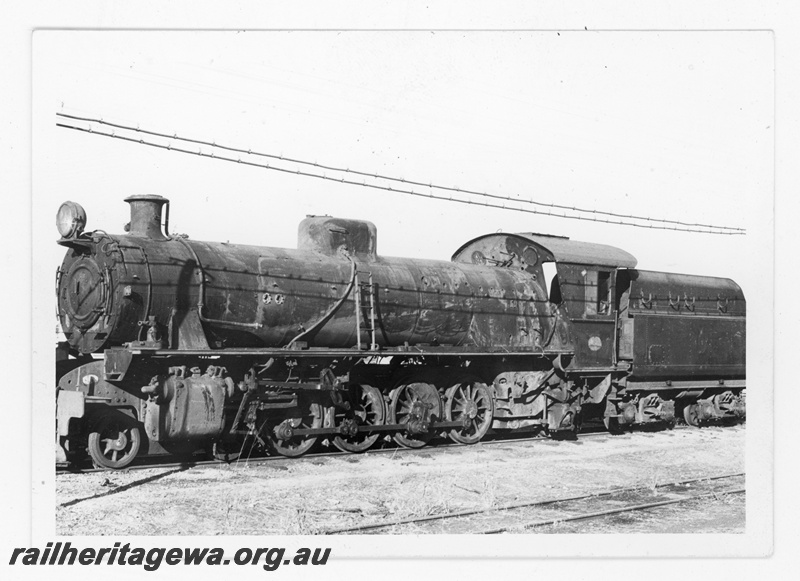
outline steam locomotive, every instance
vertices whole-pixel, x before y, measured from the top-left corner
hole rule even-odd
[[[448,262],[379,256],[376,229],[371,222],[310,215],[300,223],[297,250],[198,241],[169,233],[169,201],[154,194],[127,197],[132,213],[124,235],[112,235],[100,230],[85,233],[86,213],[76,202],[65,202],[58,211],[57,224],[66,255],[57,275],[58,317],[64,337],[56,352],[56,461],[71,461],[87,453],[97,467],[122,469],[140,455],[178,454],[202,449],[227,460],[255,446],[289,457],[304,454],[320,439],[346,452],[364,452],[380,439],[393,439],[400,447],[422,447],[441,434],[466,445],[478,442],[489,432],[537,431],[555,437],[576,434],[584,417],[600,417],[611,432],[653,422],[673,423],[677,417],[694,426],[714,419],[744,417],[746,301],[738,285],[727,279],[638,270],[633,255],[614,247],[539,234],[493,233],[466,242]]]

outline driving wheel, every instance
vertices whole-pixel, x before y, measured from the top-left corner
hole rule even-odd
[[[449,437],[454,441],[465,444],[475,444],[483,438],[491,426],[494,408],[492,397],[488,388],[485,384],[469,380],[465,380],[453,386],[446,391],[445,417],[447,421],[462,421],[462,426],[450,430]]]
[[[282,421],[276,422],[268,422],[265,431],[267,440],[274,451],[283,456],[296,457],[306,453],[314,444],[317,440],[317,436],[303,435],[295,435],[294,431],[300,429],[317,429],[323,426],[323,413],[322,406],[302,393],[297,394],[297,406],[290,408]]]
[[[347,410],[337,407],[332,409],[333,427],[339,428],[343,426],[353,429],[363,426],[376,426],[384,424],[386,415],[383,397],[379,390],[369,385],[357,385],[353,388],[355,392],[348,400],[351,409]],[[333,441],[334,445],[340,450],[346,452],[358,453],[363,452],[373,446],[380,436],[378,432],[372,433],[358,431],[350,435],[336,435]]]
[[[419,448],[425,446],[433,436],[435,432],[429,427],[433,421],[440,420],[442,416],[442,401],[436,388],[431,384],[419,382],[400,385],[394,390],[390,402],[390,424],[406,424],[406,431],[394,434],[393,439],[401,446],[411,448]]]

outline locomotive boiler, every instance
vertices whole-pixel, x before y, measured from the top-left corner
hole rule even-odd
[[[743,414],[744,364],[744,297],[732,281],[636,271],[634,257],[613,247],[533,234],[484,236],[465,244],[450,261],[380,257],[373,223],[311,215],[300,223],[297,250],[198,241],[168,233],[169,202],[157,195],[127,197],[132,212],[126,235],[111,235],[102,230],[84,232],[87,217],[81,206],[67,201],[58,212],[58,228],[67,254],[58,272],[57,295],[59,318],[64,337],[57,363],[57,453],[61,461],[87,453],[96,465],[121,469],[141,454],[182,453],[205,447],[226,459],[257,445],[290,457],[304,453],[320,438],[344,451],[363,452],[384,436],[406,447],[421,447],[439,434],[463,443],[476,443],[490,431],[526,429],[559,435],[575,433],[588,410],[602,416],[611,430],[627,424],[673,420],[677,402],[688,423]],[[678,339],[681,333],[704,336],[700,343],[665,347],[664,336]],[[557,265],[555,280],[547,281],[543,264]]]
[[[284,347],[297,344],[345,349],[364,341],[380,348],[422,344],[541,350],[551,346],[564,350],[564,321],[551,314],[536,260],[512,270],[478,265],[377,256],[376,227],[369,222],[310,216],[300,224],[298,250],[193,241],[181,236],[167,237],[160,228],[161,207],[167,200],[156,196],[134,196],[127,199],[133,212],[128,235],[120,238],[98,233],[92,238],[60,241],[71,249],[61,268],[59,291],[60,322],[71,348],[85,354],[129,343],[161,343],[166,348]],[[560,322],[562,333],[554,332]]]

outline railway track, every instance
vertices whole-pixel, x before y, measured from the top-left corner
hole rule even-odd
[[[476,509],[339,528],[324,530],[320,534],[414,534],[440,532],[445,525],[447,533],[464,534],[495,534],[524,531],[578,521],[600,519],[614,515],[654,509],[668,506],[744,493],[744,473],[732,473],[655,484],[651,486],[639,486],[613,489],[574,496],[543,499],[481,509]]]
[[[91,500],[121,493],[177,473],[192,469],[214,468],[223,465],[257,466],[275,463],[279,466],[316,461],[326,458],[357,458],[400,453],[407,457],[438,455],[458,453],[468,448],[502,446],[514,447],[537,442],[553,442],[553,440],[540,436],[533,436],[485,440],[473,446],[445,441],[441,445],[415,449],[408,449],[397,447],[376,448],[361,454],[355,455],[339,451],[319,452],[311,453],[299,458],[289,458],[282,456],[269,456],[242,459],[230,463],[217,460],[194,459],[177,462],[167,462],[144,464],[131,466],[120,472],[133,472],[151,469],[160,469],[165,471],[153,474],[90,496],[72,499],[58,506],[65,507]],[[580,439],[562,442],[566,444],[605,438],[652,437],[660,432],[633,432],[617,435],[598,430],[582,434]],[[439,521],[492,511],[469,511],[464,513],[454,513],[399,522],[374,525],[365,525],[364,530],[372,528],[382,528],[429,521]],[[60,469],[57,474],[87,474],[109,472],[103,469],[90,468],[81,470]],[[594,497],[601,498],[605,493],[599,493],[555,501],[537,502],[530,506],[543,505]],[[670,431],[693,430],[686,426],[679,426]],[[521,507],[502,507],[490,510],[497,511],[508,510]]]
[[[146,458],[124,469],[124,471],[135,471],[151,469],[182,469],[210,467],[231,464],[257,465],[281,461],[294,463],[329,457],[348,457],[354,454],[334,450],[311,452],[299,458],[288,458],[284,456],[252,456],[229,462],[221,460],[209,459],[205,456],[197,455],[175,461],[168,457],[161,461],[152,461],[148,462]],[[416,449],[407,449],[392,445],[371,449],[357,456],[364,456],[401,453],[411,456],[428,453],[440,453],[455,449],[461,449],[470,445],[462,444],[443,439],[438,441],[434,439],[434,445]],[[513,445],[531,442],[553,442],[554,440],[542,435],[531,436],[496,438],[482,440],[477,446]],[[628,432],[621,434],[610,434],[602,426],[588,428],[576,439],[565,442],[579,442],[587,438],[591,439],[607,437],[614,438],[635,437],[642,434],[652,434],[652,431]],[[56,465],[56,474],[88,474],[108,471],[102,468],[94,468],[89,465],[78,466]],[[677,426],[668,431],[694,429],[687,426]]]
[[[482,442],[471,446],[434,446],[413,450],[386,448],[359,454],[320,453],[297,459],[278,456],[247,460],[221,467],[215,462],[162,463],[158,469],[59,476],[56,480],[58,518],[64,531],[82,531],[87,534],[144,533],[165,527],[157,515],[165,511],[186,516],[174,529],[182,534],[341,534],[446,534],[656,532],[739,532],[744,525],[742,445],[744,428],[676,429],[672,431],[633,433],[619,436],[596,432],[574,441],[558,442],[528,438]],[[131,508],[127,517],[117,515],[122,506]]]

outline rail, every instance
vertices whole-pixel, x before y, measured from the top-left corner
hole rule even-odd
[[[539,507],[590,499],[597,499],[641,491],[692,484],[702,482],[743,477],[745,473],[717,475],[663,483],[652,486],[637,485],[633,487],[609,489],[603,491],[573,496],[531,501],[481,509],[474,509],[420,517],[401,519],[387,522],[375,523],[325,530],[320,534],[342,534],[393,528],[406,525],[432,522],[465,517],[512,511],[526,508]],[[674,504],[711,496],[715,493],[700,495],[693,495],[686,498],[638,504],[612,509],[553,519],[536,521],[520,525],[503,527],[478,531],[478,534],[496,534],[513,530],[537,527],[556,523],[593,518],[614,514]],[[735,493],[744,492],[744,488],[727,491],[726,493]]]

